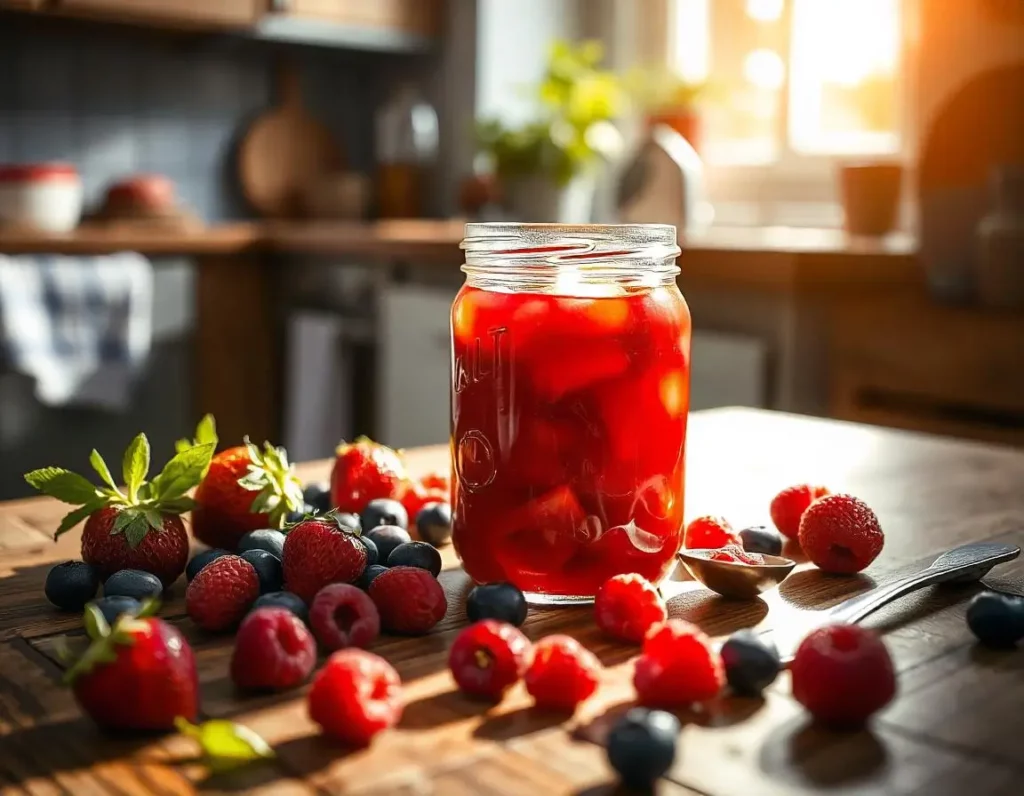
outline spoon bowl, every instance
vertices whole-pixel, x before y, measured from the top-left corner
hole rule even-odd
[[[722,596],[731,599],[750,600],[781,583],[795,568],[796,562],[780,556],[763,555],[765,563],[760,565],[711,560],[704,555],[715,551],[681,549],[677,555],[683,565],[693,578]]]

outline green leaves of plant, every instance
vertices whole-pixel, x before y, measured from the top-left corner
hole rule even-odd
[[[153,499],[165,503],[180,498],[190,489],[198,485],[208,467],[214,451],[215,443],[210,442],[189,447],[176,453],[152,483]]]
[[[47,467],[30,472],[25,475],[26,482],[43,493],[60,501],[74,505],[86,503],[98,497],[98,491],[95,486],[82,476],[61,468]]]
[[[272,748],[256,733],[250,729],[227,720],[211,720],[199,725],[193,724],[183,717],[177,717],[174,724],[181,733],[198,741],[209,765],[215,771],[228,770],[252,761],[273,758],[275,754]]]
[[[106,498],[102,497],[96,497],[96,498],[69,512],[64,516],[54,535],[55,540],[61,535],[87,519],[91,514],[106,505]]]
[[[302,489],[294,472],[294,466],[289,462],[286,450],[282,447],[276,447],[265,441],[263,452],[246,437],[244,441],[247,448],[250,460],[248,471],[237,483],[244,489],[258,493],[250,506],[250,512],[261,514],[269,514],[268,523],[272,528],[282,528],[287,514],[301,508],[304,504]]]
[[[150,529],[151,523],[148,517],[149,512],[131,508],[127,508],[120,511],[114,521],[111,533],[115,535],[123,534],[129,547],[134,549],[143,541]],[[158,523],[155,527],[162,530],[162,519],[155,512]]]
[[[123,477],[128,489],[129,501],[134,502],[138,495],[139,488],[145,480],[150,468],[150,446],[146,434],[140,433],[131,442],[125,453],[123,461]]]
[[[90,452],[90,464],[101,479],[111,490],[120,494],[118,486],[114,481],[108,466],[103,458],[95,448]]]

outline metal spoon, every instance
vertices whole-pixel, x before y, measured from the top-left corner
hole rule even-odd
[[[682,549],[676,554],[692,577],[710,589],[725,597],[733,599],[753,599],[763,592],[780,584],[794,569],[796,562],[780,556],[763,555],[765,563],[758,565],[712,560],[706,556],[715,551],[709,550],[694,550]]]

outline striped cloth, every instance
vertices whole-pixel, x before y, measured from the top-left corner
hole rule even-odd
[[[37,398],[47,406],[79,406],[119,411],[130,404],[132,386],[150,351],[153,290],[152,264],[139,254],[124,253],[103,257],[29,256],[0,256],[0,351],[5,367],[35,378]]]

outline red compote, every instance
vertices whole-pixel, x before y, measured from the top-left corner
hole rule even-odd
[[[655,583],[666,575],[682,542],[684,447],[689,395],[690,315],[675,282],[675,233],[673,227],[559,227],[547,225],[470,225],[467,231],[467,282],[453,304],[452,436],[455,508],[453,540],[467,572],[478,582],[511,581],[537,602],[591,600],[601,585],[616,573],[637,572]],[[492,239],[500,236],[505,249],[487,247],[485,256],[473,252]]]

